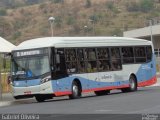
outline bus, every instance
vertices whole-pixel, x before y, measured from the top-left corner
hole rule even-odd
[[[138,87],[150,86],[157,82],[156,73],[156,65],[154,51],[153,46],[151,41],[140,39],[120,37],[45,37],[43,38],[38,38],[25,41],[18,45],[11,53],[11,86],[13,95],[15,99],[27,98],[34,97],[38,102],[42,102],[48,99],[59,96],[69,96],[70,99],[75,99],[81,97],[82,94],[88,92],[93,92],[97,95],[102,95],[109,94],[111,90],[118,89],[124,92],[131,92],[136,91]]]

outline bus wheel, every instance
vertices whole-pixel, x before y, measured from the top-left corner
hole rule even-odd
[[[35,97],[38,103],[39,102],[44,102],[45,100],[44,96],[42,95],[39,95],[35,96]]]
[[[131,75],[129,79],[129,88],[124,88],[120,90],[123,92],[133,92],[137,90],[137,82],[135,76]]]
[[[95,91],[95,94],[98,96],[106,95],[110,93],[110,90],[103,90],[101,91]]]
[[[80,97],[81,95],[81,91],[79,86],[77,82],[75,80],[72,84],[72,94],[70,95],[69,96],[70,99],[76,99]]]

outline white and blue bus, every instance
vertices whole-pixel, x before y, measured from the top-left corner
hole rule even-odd
[[[39,38],[30,40],[23,42],[14,49],[11,54],[12,58],[11,84],[13,92],[14,99],[35,97],[38,102],[42,102],[46,100],[57,96],[61,96],[68,95],[72,99],[79,98],[83,93],[88,92],[95,92],[96,95],[101,95],[108,94],[111,90],[115,89],[119,89],[123,92],[127,92],[136,91],[138,87],[148,86],[156,83],[156,67],[154,51],[153,46],[151,42],[146,40],[130,38],[118,37],[48,37],[44,38]]]

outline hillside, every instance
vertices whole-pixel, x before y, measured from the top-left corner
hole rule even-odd
[[[118,36],[122,36],[123,31],[142,27],[146,26],[148,20],[155,17],[159,17],[160,15],[159,10],[160,12],[160,5],[159,0],[129,0],[131,1],[125,0],[49,0],[44,2],[40,1],[36,4],[27,5],[23,5],[18,7],[12,8],[0,8],[0,36],[1,36],[9,40],[14,44],[18,44],[23,41],[29,39],[39,37],[51,36],[50,24],[49,23],[48,18],[51,16],[55,17],[54,25],[53,30],[54,28],[54,36],[90,36],[94,35],[99,36],[111,36],[115,35]]]

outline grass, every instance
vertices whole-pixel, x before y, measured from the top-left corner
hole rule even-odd
[[[1,75],[1,79],[2,91],[3,93],[10,92],[10,84],[9,86],[7,82],[8,74],[9,73],[2,73]]]

